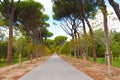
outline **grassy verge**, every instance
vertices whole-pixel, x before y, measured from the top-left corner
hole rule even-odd
[[[118,67],[120,68],[120,59],[114,59],[114,63],[113,66]]]
[[[114,59],[113,62],[113,66],[118,67],[120,68],[120,59]],[[105,59],[103,58],[97,58],[97,62],[101,64],[104,64],[105,63]],[[91,62],[93,62],[92,56],[90,59]]]
[[[3,67],[7,66],[6,65],[6,60],[4,60],[0,62],[0,68]],[[12,62],[12,64],[17,64],[18,63],[18,59],[13,59]],[[25,58],[22,58],[22,62],[27,61],[29,59]]]

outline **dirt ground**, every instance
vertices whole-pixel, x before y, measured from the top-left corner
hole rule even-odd
[[[93,63],[86,61],[74,58],[70,58],[62,55],[61,57],[70,64],[83,72],[90,76],[95,80],[120,80],[120,68],[118,68],[112,67],[111,73],[112,71],[112,75],[110,78],[108,75],[107,66],[102,64],[94,63]],[[29,61],[22,63],[22,68],[19,68],[18,64],[5,67],[1,68],[0,69],[0,80],[17,80],[26,73],[35,67],[41,64],[45,61],[50,57],[50,56],[51,55],[39,58],[39,61],[38,59],[37,63],[35,59],[32,63],[29,62],[31,61]]]
[[[108,69],[106,65],[102,64],[95,63],[87,61],[74,58],[71,59],[71,58],[65,56],[61,56],[63,59],[73,66],[85,73],[91,77],[95,80],[120,80],[120,68],[111,67],[111,76],[108,76]]]
[[[42,57],[37,60],[33,60],[32,63],[30,61],[24,62],[22,64],[22,68],[19,67],[19,64],[12,65],[1,68],[0,69],[0,80],[17,80],[26,73],[31,70],[35,67],[41,64],[45,61],[50,57],[50,55],[48,56]]]

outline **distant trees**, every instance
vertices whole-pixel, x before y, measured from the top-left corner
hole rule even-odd
[[[62,45],[66,42],[67,38],[68,37],[62,36],[57,36],[57,38],[56,36],[54,40],[55,44],[55,48],[57,46],[64,46]]]
[[[116,56],[118,60],[120,56],[120,50],[119,52],[120,46],[120,39],[119,41],[120,37],[120,32],[116,32],[112,34],[111,45],[111,49],[114,59]]]
[[[1,59],[6,59],[7,55],[7,51],[8,43],[7,41],[0,41],[0,61],[1,63]]]
[[[52,52],[56,51],[56,52],[60,53],[60,50],[61,48],[67,40],[67,37],[63,36],[56,36],[53,40],[51,39],[46,39],[46,42],[44,43],[51,51]]]
[[[71,44],[73,43],[71,41],[67,41],[67,43],[66,41],[62,47],[61,46],[60,53],[63,54],[70,56],[73,56],[73,49]]]

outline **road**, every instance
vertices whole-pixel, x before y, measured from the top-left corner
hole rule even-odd
[[[89,77],[89,76],[78,70],[66,62],[62,59],[56,54],[55,54],[49,58],[46,62],[38,66],[29,72],[19,79],[20,80],[93,80],[93,79]]]

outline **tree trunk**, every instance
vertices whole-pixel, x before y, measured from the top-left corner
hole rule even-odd
[[[110,70],[111,68],[110,67],[111,65],[110,60],[111,62],[110,58],[111,60],[110,56],[111,52],[110,54],[110,45],[109,34],[108,25],[107,14],[106,5],[104,4],[101,6],[100,4],[99,7],[103,14],[104,22],[104,29],[105,39],[106,51],[106,55],[105,53],[107,60],[107,62],[106,60],[108,67],[108,74],[110,75],[111,74]]]
[[[96,62],[96,54],[95,43],[93,31],[91,26],[87,18],[85,16],[85,20],[89,28],[91,37],[92,45],[92,51],[93,57],[93,61]]]
[[[88,47],[88,42],[87,35],[86,31],[85,24],[84,20],[82,20],[83,25],[84,37],[85,44],[85,48],[86,60],[88,61],[89,60]]]
[[[12,46],[13,38],[13,29],[12,25],[13,21],[13,17],[11,16],[8,20],[9,32],[9,39],[8,46],[7,59],[7,65],[11,65],[12,61],[12,48],[13,44]]]
[[[95,43],[93,31],[91,26],[89,22],[87,17],[86,16],[85,11],[83,6],[82,9],[83,20],[84,18],[89,28],[91,39],[92,45],[92,49],[93,61],[96,62],[96,54]],[[84,2],[80,1],[80,4],[83,5],[83,3]]]
[[[72,36],[72,45],[74,52],[74,57],[77,57],[75,47],[75,42],[74,33]]]
[[[79,58],[78,45],[77,33],[74,29],[75,33],[73,34],[75,34],[74,38],[75,36],[75,46],[74,44],[75,48],[76,57]]]
[[[84,45],[81,45],[81,40],[79,32],[78,34],[77,32],[78,38],[79,42],[78,40],[79,48],[79,56],[82,60],[82,51],[83,47],[82,46]]]
[[[119,4],[117,3],[113,0],[108,0],[110,4],[113,8],[119,20],[120,20],[120,11]]]

